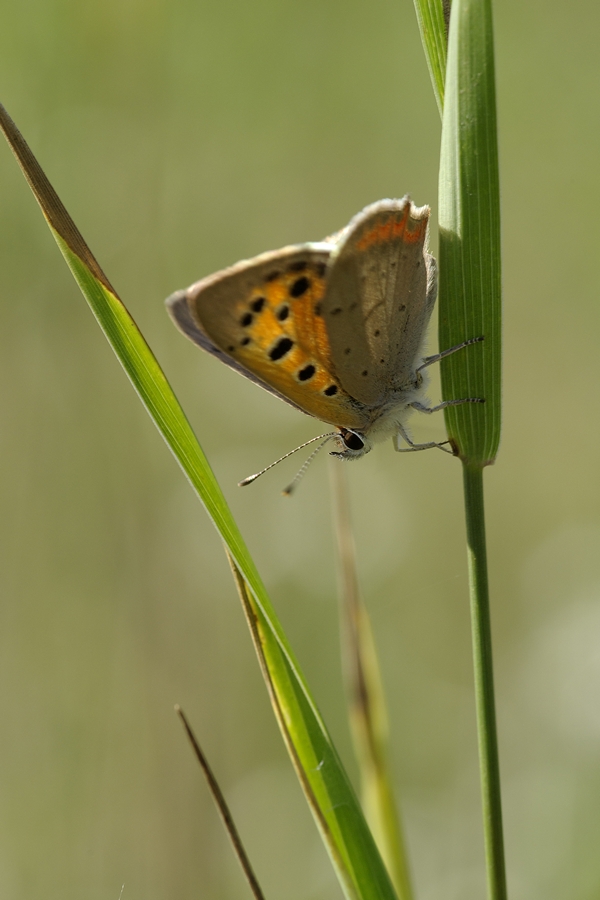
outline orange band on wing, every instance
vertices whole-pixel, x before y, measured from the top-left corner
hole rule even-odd
[[[391,218],[387,223],[379,224],[362,236],[356,246],[359,251],[366,251],[371,245],[384,244],[401,237],[405,243],[417,243],[422,240],[427,228],[427,218],[416,220],[410,217],[410,206],[407,205],[402,218],[398,221]]]

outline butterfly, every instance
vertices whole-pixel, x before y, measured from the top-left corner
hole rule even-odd
[[[406,429],[407,416],[414,410],[430,413],[454,404],[483,401],[477,398],[446,401],[430,408],[425,397],[427,366],[481,338],[474,338],[434,356],[423,357],[423,347],[437,292],[437,266],[428,249],[429,206],[416,207],[408,196],[398,200],[383,200],[366,207],[341,231],[325,241],[293,245],[240,262],[173,294],[165,303],[177,327],[195,343],[271,393],[300,410],[337,428],[325,438],[334,442],[333,457],[356,460],[371,450],[373,443],[392,436],[397,450],[418,450],[442,445],[437,442],[413,443]]]

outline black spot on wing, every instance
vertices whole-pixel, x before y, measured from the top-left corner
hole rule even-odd
[[[287,355],[295,343],[290,338],[286,337],[281,337],[269,351],[269,358],[273,361],[277,361]]]
[[[260,313],[264,307],[266,302],[266,298],[262,296],[256,298],[252,301],[250,305],[252,310],[256,313]]]
[[[253,316],[251,312],[247,312],[242,315],[240,319],[240,323],[243,327],[247,327],[251,325],[253,321]]]
[[[316,372],[316,367],[312,364],[308,364],[302,369],[298,373],[298,379],[303,382],[310,380],[314,376]]]
[[[327,396],[333,396],[338,393],[338,389],[337,385],[333,384],[332,384],[323,391],[323,393]]]
[[[293,272],[300,272],[304,271],[307,267],[307,262],[303,260],[300,260],[293,263],[288,267],[288,271]]]
[[[310,285],[310,280],[306,276],[302,276],[294,281],[289,290],[290,296],[294,298],[298,298],[304,294],[309,289]]]

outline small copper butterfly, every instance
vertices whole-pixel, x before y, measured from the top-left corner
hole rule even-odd
[[[178,328],[198,345],[273,394],[306,413],[338,428],[325,438],[335,443],[334,457],[356,459],[370,451],[372,443],[392,436],[397,450],[417,450],[442,445],[435,442],[413,444],[404,424],[411,410],[431,413],[451,404],[483,401],[471,398],[449,401],[430,407],[425,399],[425,368],[443,357],[483,338],[474,338],[433,357],[422,357],[425,334],[437,295],[437,267],[427,248],[429,207],[416,207],[408,196],[398,200],[383,200],[369,206],[353,218],[345,229],[322,242],[293,245],[240,262],[173,294],[167,301],[168,310]]]

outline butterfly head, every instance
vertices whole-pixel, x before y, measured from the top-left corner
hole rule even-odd
[[[372,446],[371,442],[365,434],[359,431],[345,428],[340,428],[339,432],[334,435],[332,439],[338,449],[330,452],[330,455],[340,459],[350,460],[359,459],[371,450]]]

